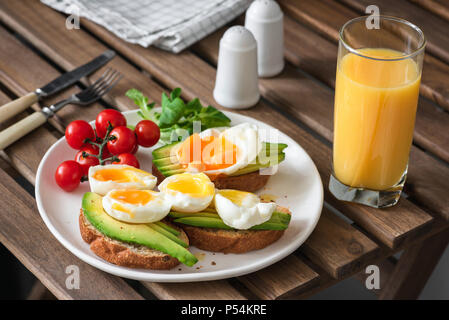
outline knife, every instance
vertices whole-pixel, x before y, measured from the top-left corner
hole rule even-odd
[[[66,88],[74,84],[83,77],[88,75],[100,68],[112,59],[115,55],[115,51],[111,50],[107,50],[102,54],[91,61],[75,69],[60,76],[44,86],[19,98],[0,107],[0,123],[3,122],[26,109],[33,104],[39,101],[41,98],[49,96]]]

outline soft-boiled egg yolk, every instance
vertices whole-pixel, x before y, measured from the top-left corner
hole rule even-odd
[[[125,222],[136,223],[148,223],[158,221],[164,218],[169,213],[171,206],[170,201],[161,193],[149,190],[144,190],[128,189],[126,190],[113,190],[107,193],[102,200],[104,210],[112,217]]]
[[[176,155],[179,162],[188,172],[204,172],[210,175],[226,174],[229,175],[255,161],[261,149],[262,142],[260,141],[257,126],[246,123],[241,124],[222,131],[216,130],[207,130],[199,134],[195,133],[180,144],[176,151]]]
[[[188,172],[181,174],[173,175],[164,179],[162,183],[158,187],[160,191],[164,193],[167,199],[169,199],[172,204],[172,210],[182,212],[198,212],[203,210],[209,206],[213,199],[215,192],[214,185],[210,180],[208,176],[202,173],[189,173]]]
[[[268,221],[271,217],[276,207],[276,203],[262,203],[257,195],[251,193],[235,190],[217,190],[214,200],[214,205],[217,212],[225,224],[236,229],[245,230]]]
[[[204,171],[217,170],[227,168],[236,163],[237,159],[238,147],[232,143],[228,141],[223,137],[219,137],[209,136],[202,138],[199,134],[195,133],[184,141],[178,149],[178,159],[180,163],[186,167],[194,168],[201,172]]]
[[[154,188],[158,179],[147,172],[128,165],[121,165],[113,164],[111,165],[107,165],[101,166],[101,165],[90,167],[88,175],[91,191],[103,195],[107,194],[110,190],[127,189],[135,189],[150,190]]]

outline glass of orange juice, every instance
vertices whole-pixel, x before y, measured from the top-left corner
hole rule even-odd
[[[412,143],[426,40],[423,33],[418,27],[407,21],[393,17],[379,16],[378,26],[374,26],[367,21],[368,17],[359,17],[348,22],[341,28],[337,67],[334,116],[333,170],[328,189],[340,200],[355,202],[378,208],[393,206],[398,202],[406,177],[410,150]]]

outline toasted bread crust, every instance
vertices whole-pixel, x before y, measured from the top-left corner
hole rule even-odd
[[[90,248],[96,255],[109,262],[121,266],[133,268],[139,268],[159,270],[168,270],[180,264],[180,262],[175,258],[156,250],[151,249],[143,246],[127,244],[123,242],[112,239],[104,235],[89,223],[85,217],[81,208],[81,212],[79,219],[80,232],[84,241],[90,244]],[[188,239],[185,233],[182,231],[182,240],[188,243]]]
[[[254,172],[238,176],[220,176],[216,177],[213,181],[215,188],[220,189],[233,189],[250,192],[254,192],[264,187],[267,183],[271,175],[260,175],[259,171]],[[157,168],[153,163],[152,169],[152,173],[157,179],[157,184],[161,183],[165,178],[165,177]]]
[[[262,249],[275,242],[282,236],[285,230],[228,230],[209,228],[205,228],[183,225],[182,226],[183,229],[187,234],[190,240],[190,244],[200,249],[208,251],[228,253],[242,253]],[[291,214],[289,210],[285,207],[277,206],[277,211]]]

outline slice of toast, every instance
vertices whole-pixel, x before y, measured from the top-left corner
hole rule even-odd
[[[250,192],[254,192],[264,187],[267,183],[270,175],[261,175],[258,170],[250,173],[237,176],[219,176],[213,179],[211,179],[217,189],[232,189]],[[165,178],[165,177],[157,168],[153,163],[152,169],[152,173],[157,179],[158,186]]]
[[[228,230],[212,228],[206,228],[190,226],[182,224],[181,227],[187,233],[191,245],[203,250],[216,252],[231,253],[243,253],[264,248],[278,240],[283,235],[285,230]],[[291,214],[291,212],[286,208],[281,206],[277,206],[276,211]]]
[[[79,219],[80,232],[84,241],[90,244],[90,248],[96,255],[109,262],[121,266],[133,268],[139,268],[159,270],[168,270],[180,264],[179,260],[157,250],[151,249],[145,246],[132,244],[116,240],[106,236],[96,229],[85,217],[81,208],[81,212]],[[180,239],[189,244],[189,239],[183,230],[172,224],[169,225],[181,232]]]

